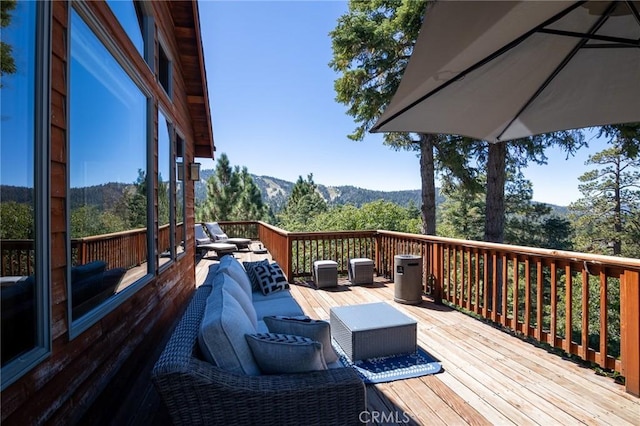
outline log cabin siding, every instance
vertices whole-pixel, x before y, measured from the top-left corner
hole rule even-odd
[[[2,391],[1,418],[2,424],[69,424],[109,416],[113,409],[122,403],[122,390],[128,388],[141,367],[183,310],[195,287],[194,242],[192,232],[187,231],[186,253],[155,274],[153,279],[117,307],[75,338],[69,339],[66,272],[67,266],[67,174],[67,114],[69,18],[71,3],[63,1],[52,2],[50,186],[51,246],[51,321],[52,351],[47,359]],[[155,45],[160,35],[173,61],[173,96],[170,103],[155,75],[141,57],[105,3],[92,1],[85,4],[116,46],[154,101],[156,108],[160,104],[185,141],[184,163],[193,162],[196,149],[194,132],[198,131],[199,155],[212,157],[213,143],[210,122],[203,124],[210,132],[203,131],[202,114],[198,115],[196,124],[189,113],[194,111],[193,100],[185,89],[187,79],[190,86],[204,83],[204,104],[199,100],[200,110],[208,112],[204,66],[183,71],[181,61],[186,55],[177,53],[184,49],[194,50],[192,45],[200,43],[200,29],[195,27],[188,40],[174,37],[173,13],[181,12],[181,23],[191,15],[191,22],[197,22],[197,4],[190,2],[150,2],[146,4],[155,21]],[[194,228],[194,185],[188,179],[185,183],[186,199],[185,223],[188,230]],[[157,195],[157,169],[154,169],[154,190]],[[147,260],[157,262],[157,256],[150,252]],[[201,57],[192,59],[193,63],[204,63]],[[158,239],[157,230],[153,230],[154,238]],[[180,45],[188,41],[190,46]],[[191,75],[192,71],[203,75]]]

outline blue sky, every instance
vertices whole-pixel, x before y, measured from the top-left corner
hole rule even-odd
[[[419,189],[420,185],[419,163],[415,153],[393,150],[383,145],[381,135],[369,135],[361,142],[353,142],[346,137],[355,127],[352,117],[346,114],[346,106],[336,102],[333,83],[338,75],[327,65],[332,57],[331,40],[328,34],[335,26],[338,17],[347,11],[346,1],[201,1],[199,6],[211,109],[217,155],[226,152],[232,165],[246,166],[251,173],[272,176],[292,181],[313,172],[315,182],[327,185],[352,185],[368,189],[385,190]],[[550,150],[548,166],[530,166],[524,173],[534,184],[534,200],[565,205],[580,197],[577,178],[587,169],[584,163],[589,154],[602,149],[604,143],[593,140],[588,149],[567,160],[562,152]],[[204,168],[213,168],[216,164],[210,160],[201,160]]]

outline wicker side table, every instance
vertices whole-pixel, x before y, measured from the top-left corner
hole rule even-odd
[[[330,309],[330,324],[332,336],[351,360],[357,360],[392,355],[415,352],[417,348],[417,322],[385,302],[337,307]]]

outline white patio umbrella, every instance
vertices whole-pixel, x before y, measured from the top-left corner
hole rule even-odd
[[[640,1],[519,1],[441,1],[429,7],[411,57],[396,94],[374,127],[372,132],[405,131],[425,133],[458,134],[492,142],[508,140],[561,130],[640,121]]]

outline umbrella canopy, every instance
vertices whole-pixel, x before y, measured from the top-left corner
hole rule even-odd
[[[417,42],[396,94],[371,132],[403,131],[426,133],[455,134],[495,142],[561,130],[640,121],[640,1],[593,1],[585,2],[563,1],[445,1],[432,4],[427,10]]]

